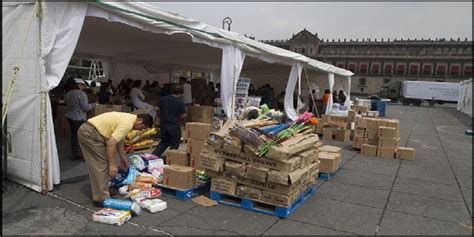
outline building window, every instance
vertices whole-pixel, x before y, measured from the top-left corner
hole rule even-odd
[[[392,74],[392,65],[385,65],[384,73],[385,72],[387,74]]]
[[[411,65],[410,68],[410,75],[417,75],[418,73],[418,65]]]
[[[366,78],[359,78],[359,85],[362,86],[366,86]]]
[[[399,75],[403,75],[405,72],[405,65],[398,65],[397,68],[397,74]]]
[[[437,67],[437,74],[440,75],[444,75],[446,72],[446,66],[442,65],[441,65]]]
[[[459,48],[457,52],[458,55],[463,55],[463,51],[462,48]]]
[[[314,48],[310,47],[310,53],[313,53],[313,49]]]
[[[472,76],[472,66],[466,66],[464,70],[464,75],[467,76]]]
[[[430,65],[425,65],[423,69],[423,75],[431,75],[432,73],[432,66]]]
[[[361,64],[360,67],[360,74],[366,74],[367,72],[367,64]]]
[[[385,78],[384,80],[384,84],[386,84],[390,82],[392,80],[389,78]]]
[[[459,69],[460,69],[458,65],[454,65],[451,67],[450,74],[452,76],[458,76],[459,74]]]
[[[302,52],[304,55],[305,53],[305,49],[303,47]]]
[[[360,91],[363,92],[364,92],[364,88],[360,88]]]
[[[349,64],[348,69],[349,70],[354,73],[355,71],[355,64]]]
[[[379,74],[379,66],[380,65],[376,64],[372,66],[372,74]]]

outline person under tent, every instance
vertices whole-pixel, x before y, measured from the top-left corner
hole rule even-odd
[[[145,101],[145,97],[141,89],[139,88],[141,84],[141,80],[138,80],[134,81],[133,87],[130,92],[130,98],[132,102],[132,105],[137,109],[145,109],[150,116],[155,120],[156,112],[153,106],[149,104]]]
[[[71,84],[69,90],[65,95],[64,98],[66,105],[66,117],[70,125],[71,133],[71,144],[72,160],[82,160],[84,159],[81,154],[78,141],[78,130],[83,123],[87,120],[87,112],[91,111],[95,107],[95,103],[90,103],[86,94],[83,90],[87,87],[86,82],[78,77],[74,79],[75,85],[73,89]]]
[[[92,193],[93,205],[97,207],[102,207],[104,200],[110,196],[108,181],[116,177],[118,170],[115,160],[115,157],[118,152],[122,170],[128,170],[129,164],[124,152],[124,141],[128,133],[132,130],[142,130],[153,126],[153,120],[151,116],[147,114],[141,114],[137,115],[121,112],[107,112],[91,118],[81,125],[78,131],[78,139],[87,167],[90,179]]]
[[[185,105],[182,99],[183,93],[183,87],[178,84],[174,84],[171,89],[171,95],[165,96],[160,98],[157,104],[157,110],[159,114],[160,118],[160,130],[161,140],[160,142],[153,152],[153,154],[161,158],[165,161],[164,157],[161,156],[167,148],[170,147],[170,149],[178,149],[180,144],[181,136],[181,127],[180,122],[186,115],[186,110]]]
[[[181,77],[180,76],[179,81],[182,86],[183,90],[183,98],[182,96],[183,101],[186,106],[189,106],[193,104],[192,89],[191,84],[189,84],[185,77]]]

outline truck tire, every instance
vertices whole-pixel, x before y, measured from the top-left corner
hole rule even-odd
[[[430,106],[434,106],[436,102],[437,101],[431,100],[428,101],[428,102]]]
[[[408,106],[410,104],[410,100],[406,99],[402,99],[402,103],[404,106]]]
[[[421,106],[422,102],[421,100],[414,100],[413,102],[414,106]]]
[[[436,103],[441,105],[445,103],[444,101],[436,101],[438,102]]]

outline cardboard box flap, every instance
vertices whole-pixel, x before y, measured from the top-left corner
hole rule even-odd
[[[219,131],[215,132],[211,132],[211,134],[218,136],[222,138],[224,137],[230,133],[230,129],[233,128],[238,121],[230,119],[226,121]]]
[[[302,169],[298,169],[288,174],[289,178],[291,184],[293,184],[297,182],[302,179],[309,170],[309,168],[306,168]]]
[[[287,141],[282,143],[281,146],[272,146],[266,156],[273,159],[282,160],[288,159],[292,155],[296,154],[309,148],[315,146],[318,141],[318,135],[314,134],[306,134],[306,135],[295,137]]]
[[[336,153],[320,152],[319,153],[318,158],[321,159],[336,159],[340,157],[340,154]]]
[[[319,148],[320,153],[321,152],[334,153],[340,153],[342,150],[342,148],[334,146],[328,145],[326,145]]]

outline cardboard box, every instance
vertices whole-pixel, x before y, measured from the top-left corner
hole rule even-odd
[[[352,147],[355,149],[361,149],[362,145],[362,144],[367,143],[367,139],[365,138],[359,137],[355,137],[353,143]]]
[[[378,140],[378,146],[382,147],[395,148],[399,147],[400,143],[400,138],[394,138],[380,137]]]
[[[366,139],[366,143],[372,145],[378,146],[378,138],[374,138],[376,139]]]
[[[365,138],[370,139],[377,139],[378,137],[378,130],[376,129],[366,129],[366,131]]]
[[[208,141],[207,139],[207,143],[213,146],[220,148],[222,148],[224,141],[224,137],[230,133],[230,129],[234,127],[237,122],[237,120],[228,119],[223,125],[219,131],[215,132],[211,132]]]
[[[407,160],[414,160],[415,156],[415,149],[413,148],[403,147],[399,147],[397,150],[397,157],[398,159]]]
[[[344,142],[350,141],[350,136],[351,130],[338,130],[336,134],[336,140]]]
[[[190,154],[190,166],[193,167],[200,168],[199,165],[200,154],[202,151],[205,145],[205,141],[194,139],[188,139],[187,144],[188,153]]]
[[[254,165],[247,165],[246,169],[245,178],[255,180],[261,182],[266,182],[269,169],[267,168],[262,167]]]
[[[104,113],[109,112],[122,112],[123,110],[123,106],[121,105],[112,105],[100,104],[96,104],[94,109],[88,112],[87,115],[88,118],[91,118]]]
[[[252,187],[263,190],[267,190],[272,192],[281,194],[286,195],[290,195],[288,194],[292,193],[299,188],[299,184],[291,185],[285,185],[269,182],[262,182],[250,179],[248,179],[244,177],[240,177],[224,172],[221,177],[225,178],[232,181],[236,182],[239,184],[245,185],[251,187]]]
[[[237,154],[242,152],[242,143],[238,138],[228,135],[224,137],[223,149],[230,152],[235,153]]]
[[[342,152],[342,148],[335,146],[329,145],[325,145],[319,148],[319,152],[336,153],[340,153]]]
[[[324,124],[323,122],[319,122],[316,126],[316,133],[318,134],[322,134],[323,132]]]
[[[348,120],[351,122],[355,122],[357,117],[357,112],[353,110],[349,110],[348,113]]]
[[[377,155],[378,157],[387,158],[395,158],[395,155],[397,150],[398,149],[394,148],[378,147],[377,151]]]
[[[364,128],[356,127],[355,132],[354,138],[355,137],[359,137],[363,138],[365,137],[366,129]]]
[[[181,137],[185,142],[187,140],[186,131],[186,127],[181,126]],[[159,117],[158,115],[157,117]]]
[[[359,110],[361,113],[365,112],[369,112],[369,107],[367,106],[359,106]]]
[[[266,157],[278,160],[285,160],[296,154],[300,152],[308,149],[316,145],[319,139],[317,134],[307,134],[306,135],[302,135],[291,139],[282,143],[281,146],[271,146],[266,156]]]
[[[240,197],[253,199],[254,200],[260,200],[261,196],[261,191],[258,189],[242,185],[239,185],[236,190],[236,195]]]
[[[241,177],[245,177],[246,169],[246,164],[238,162],[230,161],[229,160],[224,162],[224,168],[225,172]]]
[[[278,206],[287,207],[291,205],[294,201],[298,195],[296,194],[299,194],[295,192],[294,194],[287,196],[289,195],[284,195],[270,192],[266,191],[262,191],[261,194],[261,201],[267,203]]]
[[[267,180],[270,182],[283,185],[291,185],[296,184],[310,174],[310,170],[312,166],[306,166],[308,167],[298,169],[290,173],[272,170],[269,171]],[[319,167],[319,162],[318,165]]]
[[[186,190],[191,188],[195,186],[196,182],[196,177],[195,168],[183,166],[175,165],[171,165],[169,166],[165,166],[164,169],[164,178],[163,183],[167,186],[183,190]]]
[[[356,121],[356,127],[361,128],[367,128],[367,124],[368,126],[367,122],[368,122],[367,118],[360,117],[360,118],[358,117]]]
[[[206,140],[209,138],[211,130],[211,124],[195,122],[188,122],[190,123],[186,123],[186,137],[189,139]]]
[[[378,136],[380,137],[389,138],[395,138],[397,135],[396,129],[391,127],[390,127],[383,126],[379,127],[379,132]]]
[[[211,148],[207,152],[211,153],[224,158],[227,159],[239,162],[257,165],[267,168],[280,171],[291,172],[300,167],[301,157],[295,156],[283,161],[280,161],[264,157],[260,157],[256,155],[252,149],[248,145],[244,145],[244,152],[239,154],[232,153],[216,147],[208,146]]]
[[[198,167],[204,169],[213,171],[218,172],[224,171],[224,165],[225,159],[221,157],[219,157],[209,154],[202,152],[200,155],[199,163]]]
[[[213,177],[211,180],[211,185],[210,190],[212,191],[230,195],[235,195],[236,193],[237,182],[232,181],[222,178],[217,177]]]
[[[386,127],[387,125],[387,120],[382,119],[378,119],[377,122],[377,126],[378,128],[382,126]]]
[[[377,111],[368,111],[367,114],[368,117],[377,118],[379,117],[379,112]]]
[[[318,157],[320,162],[319,168],[320,172],[333,173],[335,173],[338,169],[339,168],[340,154],[335,153],[321,152],[320,152]]]
[[[367,118],[367,127],[368,129],[377,130],[377,120],[372,118]]]
[[[304,151],[294,156],[297,156],[301,157],[301,161],[300,168],[303,168],[314,162],[317,158],[318,149],[314,148],[315,149],[311,148],[311,149]]]
[[[332,128],[323,128],[323,140],[331,140],[333,139],[333,135],[334,129]]]
[[[372,145],[368,144],[363,144],[361,149],[361,153],[362,155],[371,156],[377,156],[377,146]]]
[[[387,120],[387,125],[385,126],[395,128],[399,133],[400,129],[400,124],[398,120],[394,119],[389,119],[391,120]]]
[[[331,116],[326,114],[323,114],[321,117],[321,122],[326,123],[330,122],[331,120]]]
[[[189,155],[186,151],[174,150],[167,150],[166,153],[166,164],[168,165],[172,165],[172,164],[184,166],[189,166],[190,162],[189,161]]]

